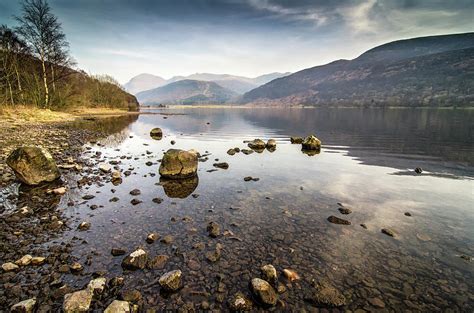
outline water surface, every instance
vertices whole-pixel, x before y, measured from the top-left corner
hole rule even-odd
[[[80,238],[73,251],[80,261],[93,260],[87,271],[107,270],[110,276],[124,274],[127,288],[137,288],[142,292],[148,307],[176,309],[189,301],[197,306],[204,299],[217,307],[225,307],[227,299],[239,291],[249,294],[248,285],[251,278],[260,276],[260,266],[271,263],[280,271],[286,267],[298,272],[303,279],[292,283],[280,280],[288,289],[280,298],[278,309],[292,311],[313,306],[304,300],[312,280],[328,280],[346,296],[349,309],[374,310],[373,299],[380,299],[389,311],[470,311],[474,303],[474,263],[459,256],[474,256],[474,183],[474,110],[354,109],[189,109],[151,110],[154,114],[144,114],[125,128],[85,151],[88,156],[102,153],[91,160],[89,175],[98,175],[97,163],[115,161],[117,170],[133,172],[115,187],[110,181],[73,190],[60,201],[63,205],[72,199],[76,204],[65,211],[77,224],[86,219],[93,224],[88,232],[69,231],[65,236]],[[179,187],[159,184],[158,168],[163,152],[171,148],[194,149],[208,155],[209,161],[199,163],[198,178]],[[120,265],[122,258],[110,256],[110,248],[121,247],[131,252],[141,245],[152,255],[165,254],[171,257],[164,270],[123,272]],[[184,272],[185,289],[167,299],[158,294],[158,286],[148,284],[165,271],[178,268]],[[247,148],[243,140],[276,138],[278,145],[274,152],[229,155],[225,152],[232,147]],[[288,137],[314,134],[324,142],[321,153],[312,156],[302,153],[300,145],[291,145]],[[145,238],[151,232],[174,236],[174,242],[169,245],[158,242],[146,245]],[[209,221],[218,222],[227,235],[214,239],[207,236],[206,226]],[[224,244],[222,258],[214,263],[206,261],[205,252],[213,251],[217,243]],[[348,226],[331,224],[326,220],[331,214],[352,221]],[[159,141],[151,139],[148,132],[155,127],[163,128],[164,138]],[[213,171],[215,160],[229,162],[229,169]],[[70,276],[70,283],[80,288],[89,279]],[[352,210],[352,214],[340,215],[338,202]],[[381,233],[381,228],[392,228],[397,235],[393,238]],[[80,199],[85,194],[94,194],[95,198],[86,202]],[[135,187],[141,190],[139,197],[128,194]],[[259,181],[244,182],[246,176],[258,177]],[[423,167],[423,174],[414,174],[414,167]],[[134,198],[142,200],[137,206],[129,202]],[[153,198],[163,198],[162,204],[153,203]],[[108,202],[113,197],[119,197],[118,202]],[[91,205],[100,207],[91,211]]]

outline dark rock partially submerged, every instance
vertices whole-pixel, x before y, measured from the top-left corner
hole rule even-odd
[[[314,283],[314,289],[310,291],[310,293],[306,296],[306,300],[310,302],[315,305],[320,305],[332,307],[337,307],[342,306],[346,304],[346,299],[343,294],[330,284],[326,280],[318,283]]]
[[[345,225],[351,225],[351,222],[344,219],[339,218],[335,216],[329,216],[327,220],[332,223],[336,224]]]

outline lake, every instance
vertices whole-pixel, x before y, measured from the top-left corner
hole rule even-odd
[[[142,294],[145,308],[176,309],[185,306],[199,309],[205,300],[212,308],[228,308],[228,301],[238,291],[250,297],[249,283],[252,278],[260,277],[262,265],[272,264],[279,274],[279,311],[310,310],[316,306],[311,303],[312,282],[327,282],[345,296],[347,310],[426,311],[469,312],[474,306],[474,206],[474,110],[394,109],[228,108],[173,108],[155,110],[130,119],[106,139],[86,145],[84,155],[90,157],[88,172],[69,177],[70,185],[83,176],[104,177],[101,181],[73,188],[57,204],[72,221],[71,228],[59,241],[70,240],[73,244],[72,252],[88,273],[105,270],[108,278],[118,275],[125,277],[125,288],[138,289]],[[199,163],[198,178],[179,183],[160,183],[158,169],[163,152],[171,148],[196,149],[209,160]],[[110,252],[112,248],[123,248],[129,253],[141,246],[152,255],[168,255],[168,261],[161,270],[122,271],[122,257],[113,257]],[[156,278],[165,272],[179,268],[183,273],[183,289],[171,295],[160,294]],[[229,156],[227,152],[231,147],[248,148],[244,141],[256,138],[277,140],[277,150]],[[321,139],[323,145],[320,153],[312,155],[302,153],[300,145],[290,143],[289,136],[306,136],[311,134]],[[115,184],[97,170],[97,164],[110,162],[123,173],[129,171],[120,184]],[[68,275],[66,281],[75,288],[82,288],[90,279],[90,274],[80,276]],[[205,227],[211,221],[218,223],[222,234],[216,238],[209,237]],[[145,242],[147,235],[154,232],[163,237],[170,235],[169,244],[158,241],[151,244]],[[302,279],[289,282],[282,274],[284,268],[296,271]],[[161,140],[153,140],[148,133],[155,127],[161,127],[164,135]],[[327,219],[332,215],[350,221],[351,225],[332,224]],[[222,245],[220,259],[211,262],[206,256],[215,254],[217,244]],[[89,231],[80,232],[75,229],[83,221],[90,221]],[[95,123],[97,127],[112,127],[114,119]],[[218,161],[230,164],[227,170],[212,167]],[[344,216],[338,208],[348,208],[353,212]],[[392,229],[394,237],[382,233],[381,229]],[[85,201],[81,198],[86,194],[95,195],[93,199]],[[140,189],[140,195],[130,195],[132,189]],[[422,174],[414,173],[416,167],[423,168]],[[142,202],[132,206],[131,199],[137,199]],[[248,175],[259,180],[243,181]]]

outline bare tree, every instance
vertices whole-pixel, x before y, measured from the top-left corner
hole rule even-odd
[[[43,86],[44,88],[44,106],[49,108],[50,102],[50,90],[49,86],[50,78],[54,73],[54,65],[58,62],[62,63],[65,60],[69,60],[68,45],[60,23],[55,15],[51,11],[50,7],[46,0],[22,0],[22,15],[15,18],[19,23],[17,30],[30,47],[32,52],[41,62]],[[52,72],[48,78],[48,71],[51,67]]]
[[[24,101],[22,85],[22,81],[19,68],[21,62],[29,52],[26,43],[22,41],[12,29],[5,25],[0,25],[0,52],[2,69],[1,67],[2,76],[1,76],[8,88],[10,100],[11,104],[15,104],[14,96],[19,93],[21,101]]]

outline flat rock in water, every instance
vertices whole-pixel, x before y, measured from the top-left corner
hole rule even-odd
[[[28,185],[38,185],[44,182],[51,182],[59,178],[60,176],[59,170],[52,156],[46,149],[38,147],[26,146],[15,149],[8,157],[6,162],[14,172],[17,178],[24,183]]]
[[[345,225],[351,225],[351,222],[344,219],[339,218],[335,216],[329,216],[327,220],[332,223],[334,224]]]
[[[213,166],[217,168],[223,169],[227,169],[229,168],[229,164],[225,162],[220,162],[222,163],[214,163]]]
[[[342,306],[346,304],[346,300],[343,294],[327,282],[324,281],[315,285],[313,290],[307,295],[306,300],[316,305],[320,305],[336,307]]]

